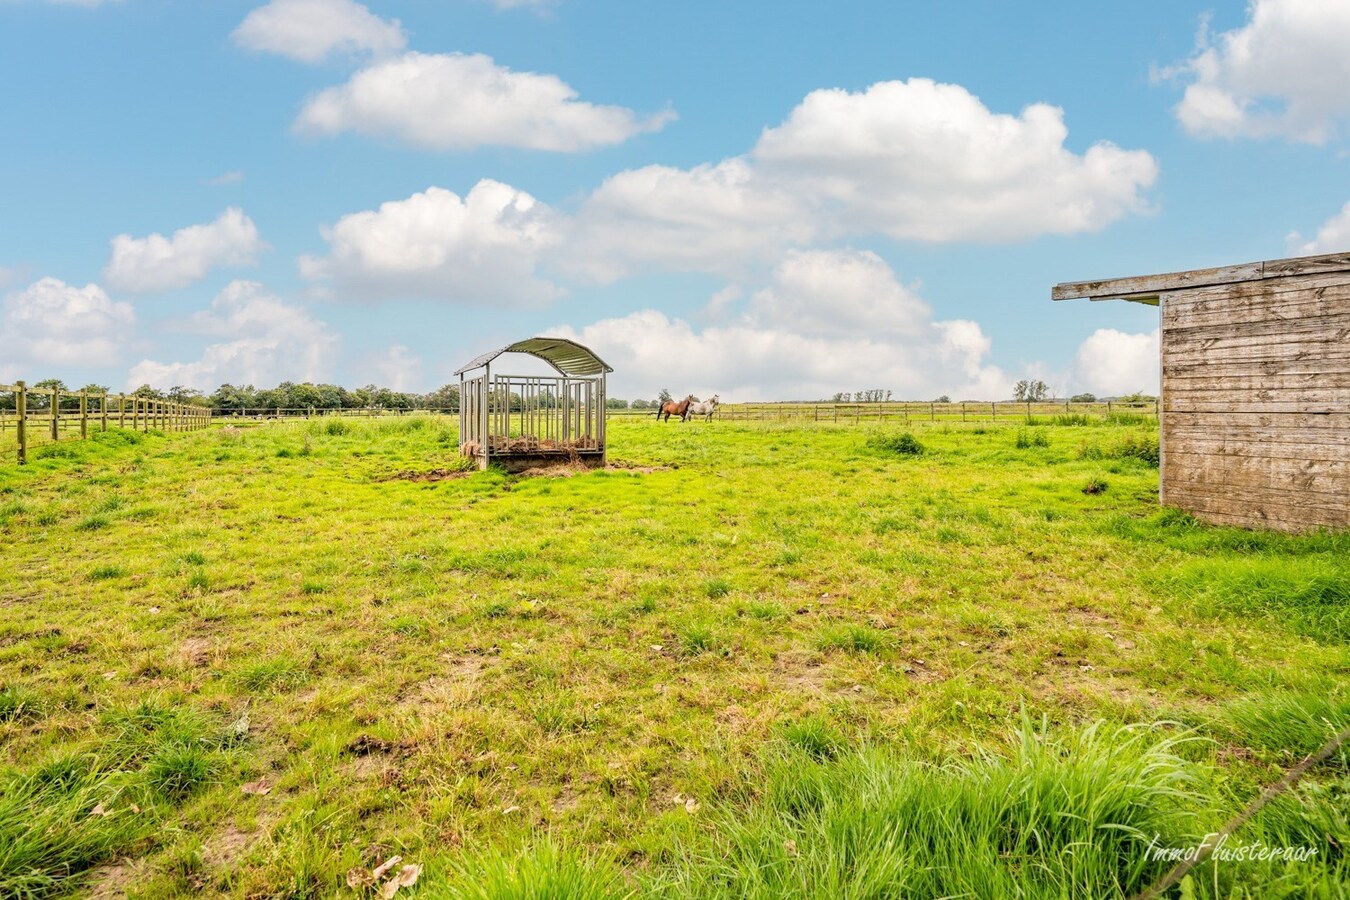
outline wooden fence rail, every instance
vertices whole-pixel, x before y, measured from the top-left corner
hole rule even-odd
[[[1098,418],[1128,416],[1158,419],[1158,404],[1155,399],[1141,402],[1103,401],[1099,402],[1041,401],[954,402],[948,403],[911,401],[855,402],[789,402],[727,403],[718,406],[714,417],[730,421],[806,421],[841,423],[888,422],[908,424],[914,422],[1013,422],[1067,416]],[[610,415],[655,416],[655,408],[611,410]]]
[[[197,430],[210,425],[210,412],[208,408],[125,394],[114,394],[29,387],[23,380],[11,385],[0,384],[0,396],[13,394],[13,404],[0,405],[0,438],[13,431],[18,464],[26,464],[30,449],[38,444],[68,439],[86,439],[92,430],[107,431],[110,427],[144,431],[157,430],[169,432]],[[78,400],[62,409],[62,399]]]
[[[1067,416],[1094,418],[1121,417],[1139,417],[1157,420],[1158,401],[1147,400],[1084,402],[1062,401],[972,401],[947,403],[911,401],[855,402],[788,402],[726,403],[718,406],[714,417],[730,421],[809,421],[838,423],[943,421],[950,422],[1013,422]],[[298,419],[331,416],[371,417],[458,414],[458,407],[412,409],[281,407],[237,409],[212,409],[212,415],[219,421]],[[608,409],[608,417],[654,417],[656,408]]]

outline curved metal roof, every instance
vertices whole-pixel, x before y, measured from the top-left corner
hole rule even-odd
[[[612,372],[613,369],[586,347],[570,339],[545,337],[534,337],[514,343],[506,347],[480,355],[453,373],[458,375],[486,365],[503,353],[513,352],[529,354],[544,360],[565,376],[586,376]]]

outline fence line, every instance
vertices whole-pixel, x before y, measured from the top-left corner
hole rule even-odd
[[[1025,421],[1030,418],[1068,415],[1104,418],[1117,415],[1139,416],[1154,419],[1158,417],[1159,405],[1157,399],[1138,402],[1110,401],[1077,402],[1076,401],[971,401],[947,403],[912,401],[846,402],[792,402],[725,403],[718,406],[715,417],[729,421],[778,421],[807,420],[819,422],[858,423],[865,421],[910,423],[923,421],[972,422]],[[369,417],[458,414],[458,406],[407,409],[369,408],[273,407],[238,409],[211,409],[212,416],[220,421],[310,418],[329,416]],[[655,415],[655,408],[607,409],[609,417],[650,417]]]
[[[213,408],[209,410],[213,418],[223,423],[229,423],[239,420],[300,419],[329,416],[377,417],[390,416],[405,416],[423,414],[448,415],[458,415],[459,410],[457,406],[445,407],[392,408],[372,407],[325,408],[319,407],[279,407]]]
[[[999,422],[1068,415],[1106,418],[1115,415],[1131,415],[1157,419],[1159,406],[1157,399],[1141,402],[1101,401],[1097,402],[1052,401],[938,402],[901,401],[857,402],[788,402],[728,403],[717,406],[715,417],[730,421],[807,421],[844,423],[860,423],[864,421],[912,423],[926,421]],[[610,410],[610,415],[653,416],[656,409]]]
[[[92,430],[104,431],[113,428],[147,431],[152,429],[170,432],[197,430],[210,425],[210,410],[202,407],[133,395],[67,391],[53,388],[31,388],[23,380],[11,385],[0,384],[0,394],[14,394],[14,409],[0,409],[0,436],[13,428],[18,464],[26,464],[31,447],[64,439],[86,439]],[[78,399],[78,406],[62,410],[62,398]]]

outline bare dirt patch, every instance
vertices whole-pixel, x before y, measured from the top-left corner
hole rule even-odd
[[[477,470],[453,470],[444,468],[425,471],[415,471],[407,470],[395,472],[380,479],[386,481],[401,480],[426,483],[460,479],[472,475]]]
[[[343,752],[352,756],[362,757],[377,753],[384,754],[392,752],[395,748],[395,743],[369,734],[362,734],[343,747]]]
[[[471,699],[485,664],[483,660],[474,656],[460,656],[446,655],[444,672],[411,686],[400,699],[404,705],[416,707],[450,707],[462,704]]]
[[[612,460],[607,463],[605,469],[615,471],[625,471],[643,474],[661,471],[666,471],[678,468],[678,466],[668,465],[661,465],[643,466],[627,460]]]
[[[92,900],[119,900],[128,896],[128,889],[140,875],[143,866],[135,861],[124,861],[98,867],[90,872],[86,883],[89,889],[88,897]]]
[[[202,861],[212,868],[224,868],[232,865],[245,853],[257,834],[242,831],[232,825],[206,839],[201,846]]]
[[[199,668],[208,665],[211,657],[210,650],[210,643],[204,639],[196,638],[189,638],[182,643],[178,649],[178,659],[190,667]]]
[[[528,468],[518,473],[519,477],[570,477],[600,470],[580,463],[560,461],[558,464]],[[645,474],[672,469],[672,466],[642,466],[625,460],[612,460],[603,467],[604,471],[622,472],[634,474]]]
[[[775,660],[776,680],[787,688],[798,691],[803,690],[822,694],[826,689],[829,677],[826,667],[817,659],[806,653],[798,651],[788,651],[778,655]]]

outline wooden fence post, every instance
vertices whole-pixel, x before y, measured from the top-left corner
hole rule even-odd
[[[27,410],[26,396],[27,388],[25,380],[18,380],[16,386],[16,402],[17,424],[18,464],[23,465],[27,463],[27,430],[26,426]]]
[[[108,428],[108,395],[106,391],[101,395],[100,404],[100,409],[101,431],[107,432]]]
[[[118,397],[119,402],[118,417],[118,428],[125,428],[125,394],[119,394]]]
[[[59,392],[57,388],[51,389],[50,412],[50,427],[51,437],[53,441],[59,440]]]
[[[88,399],[86,391],[82,390],[79,392],[80,414],[80,433],[81,439],[87,439],[88,435]]]

